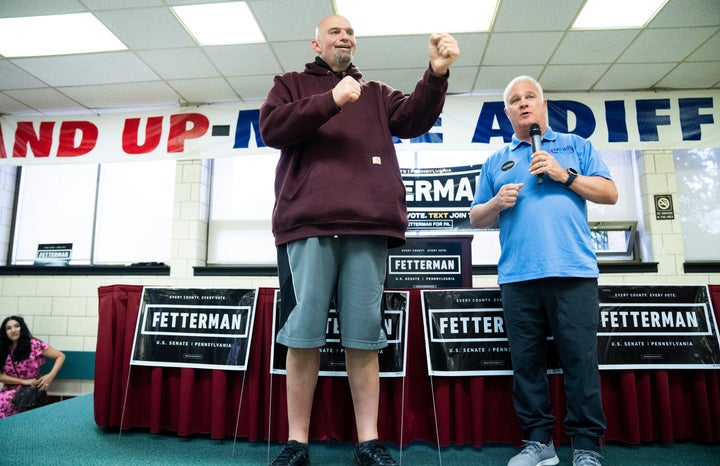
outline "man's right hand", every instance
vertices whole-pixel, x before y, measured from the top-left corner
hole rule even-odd
[[[498,192],[495,197],[495,205],[498,212],[514,206],[517,201],[520,189],[523,187],[523,182],[518,184],[507,184],[502,186]]]
[[[333,88],[332,93],[335,103],[339,108],[350,102],[355,102],[360,98],[362,85],[357,80],[350,76],[346,76]]]

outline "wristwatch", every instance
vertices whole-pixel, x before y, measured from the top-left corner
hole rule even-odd
[[[576,170],[573,168],[569,168],[566,170],[569,177],[568,177],[567,181],[562,184],[566,187],[569,187],[574,181],[578,174]]]

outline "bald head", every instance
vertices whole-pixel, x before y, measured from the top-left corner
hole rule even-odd
[[[331,25],[343,25],[348,28],[353,29],[349,21],[344,17],[340,15],[330,15],[320,20],[315,30],[315,38],[319,39],[321,34],[328,30]]]
[[[354,30],[349,22],[345,17],[338,15],[332,15],[322,19],[319,23],[316,30],[316,38],[311,42],[311,47],[334,71],[343,71],[347,69],[352,61],[356,46]]]

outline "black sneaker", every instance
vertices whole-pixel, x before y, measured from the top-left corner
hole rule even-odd
[[[397,464],[388,451],[377,439],[356,444],[354,451],[354,464],[361,466],[396,466]]]
[[[294,440],[289,440],[281,452],[270,465],[273,466],[310,466],[309,453],[309,448],[308,444],[298,442]]]

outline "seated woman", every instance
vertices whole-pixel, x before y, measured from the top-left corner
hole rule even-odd
[[[61,368],[66,356],[60,351],[52,347],[47,343],[37,339],[32,336],[23,318],[16,316],[10,316],[3,320],[0,330],[0,381],[3,385],[0,391],[0,418],[8,417],[18,412],[13,404],[13,398],[17,390],[22,386],[37,386],[41,390],[46,391]],[[52,369],[48,374],[40,376],[40,368],[45,362],[46,356],[55,360]]]

